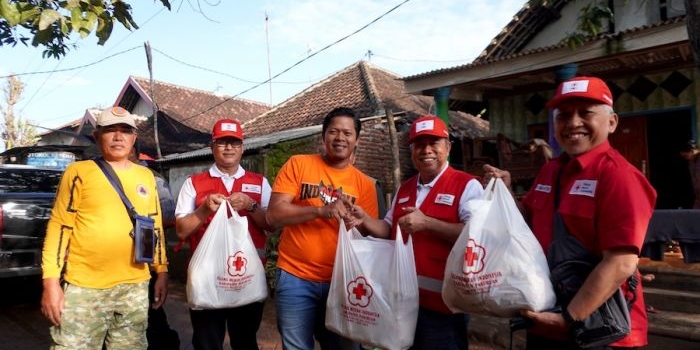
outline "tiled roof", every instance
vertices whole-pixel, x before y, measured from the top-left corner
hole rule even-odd
[[[321,125],[317,125],[315,126],[292,129],[281,131],[274,134],[264,135],[244,139],[244,147],[246,151],[260,149],[269,145],[289,140],[298,139],[320,133],[321,129]],[[161,161],[165,163],[172,161],[178,161],[188,159],[211,158],[211,148],[207,147],[196,150],[175,154],[165,157]]]
[[[353,108],[360,118],[378,115],[384,115],[384,110],[389,109],[395,114],[405,112],[408,118],[412,119],[416,116],[428,113],[433,105],[432,97],[405,94],[403,83],[398,75],[389,72],[364,61],[359,61],[312,86],[278,105],[274,108],[258,117],[243,124],[246,135],[254,136],[273,133],[284,130],[321,124],[325,115],[334,108],[343,106]]]
[[[208,92],[162,82],[154,81],[155,99],[159,111],[158,116],[159,143],[162,156],[176,153],[187,152],[204,147],[210,138],[211,129],[217,120],[224,118],[235,118],[242,122],[248,121],[270,109],[269,105],[259,102],[219,95]],[[132,111],[139,98],[150,102],[150,84],[149,79],[140,77],[130,76],[127,85],[120,96],[118,104]],[[149,118],[144,122],[139,122],[139,139],[143,152],[153,157],[157,157],[156,145],[154,135],[153,118]]]
[[[486,137],[489,133],[489,122],[480,117],[459,111],[449,111],[449,126],[448,126],[450,134],[454,137],[461,138],[469,138]]]
[[[175,85],[154,80],[155,96],[155,102],[162,113],[166,114],[171,118],[188,127],[201,132],[210,133],[211,129],[216,121],[223,118],[234,118],[243,123],[269,110],[271,106],[267,104],[244,99],[215,94],[210,92]],[[131,76],[130,78],[150,97],[150,81],[146,78]]]

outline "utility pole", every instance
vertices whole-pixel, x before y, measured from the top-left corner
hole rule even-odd
[[[269,93],[270,105],[274,104],[273,103],[272,92],[272,77],[271,73],[270,52],[269,38],[268,27],[269,18],[266,12],[265,15],[265,34],[266,38],[267,54],[268,75]]]
[[[387,124],[389,128],[389,132],[391,144],[392,156],[392,170],[393,193],[397,193],[401,182],[400,156],[399,152],[398,139],[396,128],[393,117],[393,113],[390,109],[386,109],[385,113],[387,120]]]
[[[147,40],[144,45],[146,53],[150,82],[149,81],[150,89],[150,97],[152,102],[153,110],[154,135],[154,139],[156,147],[157,155],[157,159],[162,159],[161,149],[159,143],[158,122],[158,108],[155,100],[154,85],[153,73],[152,66],[152,59],[151,48],[150,44]]]

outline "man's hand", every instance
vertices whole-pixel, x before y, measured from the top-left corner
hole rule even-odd
[[[548,312],[537,312],[528,310],[521,311],[522,316],[531,319],[534,323],[533,327],[529,328],[527,332],[548,338],[554,339],[565,340],[569,338],[569,326],[560,313]]]
[[[154,301],[151,306],[153,309],[157,309],[161,307],[164,303],[167,297],[168,293],[168,272],[162,272],[158,273],[156,281],[154,287]]]
[[[484,186],[493,178],[501,178],[506,186],[506,187],[510,188],[511,184],[511,175],[508,171],[500,169],[490,165],[486,164],[482,168],[484,172],[483,181]]]
[[[429,218],[416,207],[407,207],[402,209],[409,213],[399,218],[398,223],[402,231],[407,234],[411,234],[428,229],[428,224]]]
[[[224,195],[220,194],[209,194],[203,204],[211,214],[211,212],[216,212],[221,204],[226,198]]]
[[[348,230],[352,229],[352,228],[361,226],[364,222],[367,217],[366,212],[359,206],[350,204],[350,208],[349,213],[344,219],[345,224]]]
[[[240,192],[235,192],[227,199],[235,211],[245,210],[249,209],[254,204],[254,200],[244,193]]]
[[[330,219],[334,218],[338,220],[344,220],[350,217],[352,211],[353,205],[349,200],[342,198],[338,198],[337,200],[329,204],[322,207],[320,213],[324,215],[325,218]]]
[[[61,318],[64,307],[64,293],[58,278],[47,278],[43,280],[43,289],[41,303],[41,313],[55,326],[60,326]]]

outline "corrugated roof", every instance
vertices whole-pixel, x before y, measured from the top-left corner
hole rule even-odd
[[[257,136],[257,137],[244,138],[244,146],[246,150],[256,150],[272,144],[301,138],[320,133],[322,128],[321,124],[312,126],[285,130],[273,134]],[[173,154],[165,157],[161,162],[167,162],[204,157],[212,155],[210,147],[177,154]]]

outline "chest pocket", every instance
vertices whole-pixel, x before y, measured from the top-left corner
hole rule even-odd
[[[596,249],[598,243],[597,230],[595,224],[595,199],[590,197],[578,195],[565,195],[560,204],[559,208],[559,212],[571,234],[577,238],[581,243],[589,249]]]
[[[533,191],[530,196],[529,201],[529,205],[533,211],[539,211],[545,209],[549,200],[551,202],[553,194],[551,193],[540,191]]]

